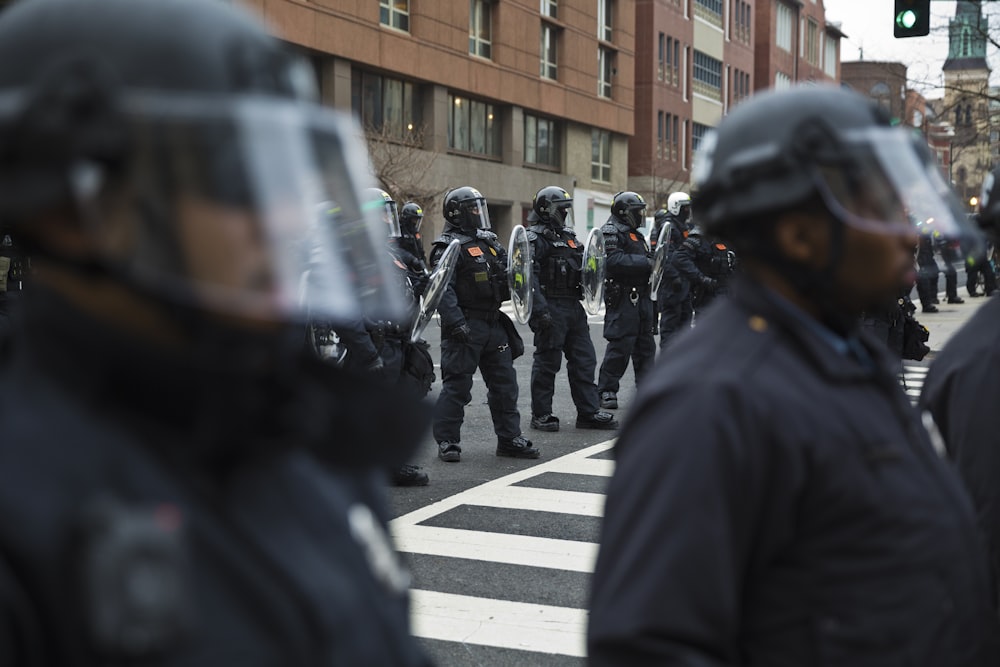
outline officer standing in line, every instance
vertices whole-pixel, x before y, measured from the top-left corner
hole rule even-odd
[[[0,238],[0,360],[5,356],[11,328],[10,317],[23,290],[30,271],[30,260],[14,242],[9,234],[3,234]]]
[[[935,357],[924,383],[919,401],[920,408],[929,411],[943,439],[949,458],[955,462],[975,505],[980,528],[987,541],[994,582],[1000,582],[1000,413],[996,408],[1000,394],[1000,300],[991,299],[955,334]],[[1000,170],[994,170],[984,181],[977,221],[994,242],[1000,241]],[[995,598],[1000,601],[1000,583]]]
[[[673,262],[682,278],[686,281],[689,287],[689,296],[695,317],[702,313],[715,298],[726,291],[730,277],[735,268],[735,255],[721,240],[709,238],[703,234],[699,224],[693,224],[689,231],[688,236],[674,254]]]
[[[935,243],[933,233],[921,235],[917,248],[916,255],[918,270],[916,285],[918,296],[924,313],[934,313],[939,311],[936,305],[939,301],[937,295],[937,288],[940,270],[934,258],[934,247]]]
[[[730,292],[674,344],[685,353],[664,356],[644,382],[615,447],[616,466],[608,491],[589,611],[588,654],[591,667],[630,665],[733,665],[779,667],[884,665],[990,667],[1000,664],[997,617],[991,606],[989,573],[970,501],[952,467],[936,455],[932,441],[895,378],[895,361],[883,345],[858,331],[859,313],[884,303],[912,280],[912,252],[918,232],[905,213],[934,218],[942,232],[954,239],[965,231],[965,216],[924,147],[864,97],[832,85],[762,92],[737,107],[702,139],[702,152],[693,166],[695,220],[736,248],[742,269]]]
[[[638,228],[643,225],[646,203],[636,192],[626,191],[615,195],[612,202],[610,218],[601,229],[604,236],[606,254],[605,307],[604,336],[608,342],[599,372],[598,389],[603,409],[618,409],[617,393],[623,376],[631,359],[637,386],[655,359],[656,344],[654,336],[656,327],[649,291],[649,278],[653,263],[651,250]]]
[[[405,203],[399,211],[400,230],[401,234],[396,244],[401,248],[418,259],[425,268],[428,264],[420,232],[424,214],[421,205],[411,201]]]
[[[942,239],[938,241],[937,248],[943,262],[945,275],[947,304],[961,304],[965,302],[962,298],[958,296],[957,287],[957,273],[954,264],[962,260],[959,255],[958,242],[950,242]]]
[[[383,471],[404,462],[428,424],[417,400],[364,377],[350,376],[304,352],[302,284],[307,273],[319,288],[310,308],[332,323],[371,310],[391,318],[401,307],[376,224],[362,214],[357,183],[364,183],[368,164],[355,122],[319,104],[312,68],[247,12],[227,3],[192,0],[28,0],[0,12],[0,146],[0,225],[32,256],[33,282],[15,321],[13,353],[0,380],[0,661],[24,667],[83,665],[428,665],[428,659],[409,633],[406,574],[387,534]],[[323,200],[337,201],[344,215],[333,229],[319,225],[312,206]]]
[[[568,192],[557,186],[547,186],[536,192],[528,218],[528,236],[533,248],[533,305],[529,325],[534,333],[534,354],[531,377],[532,429],[544,431],[559,431],[559,418],[552,414],[552,403],[556,377],[565,353],[571,395],[577,410],[576,427],[586,429],[615,429],[619,425],[612,414],[599,410],[599,398],[594,378],[596,355],[586,314],[582,306],[581,271],[584,250],[573,232],[571,213],[572,199]]]
[[[666,209],[659,210],[654,216],[654,224],[650,238],[651,250],[655,255],[660,234],[664,224],[670,223],[669,241],[670,245],[657,295],[656,306],[660,314],[659,318],[660,350],[664,349],[671,338],[686,324],[691,322],[692,313],[688,282],[683,280],[672,258],[689,234],[690,208],[690,196],[682,191],[669,194]]]
[[[440,460],[447,462],[461,461],[461,432],[465,407],[470,401],[474,372],[479,369],[488,388],[488,403],[497,439],[496,456],[537,459],[541,452],[522,436],[518,406],[518,386],[513,360],[524,352],[523,343],[510,318],[500,310],[501,304],[510,298],[507,276],[507,252],[492,231],[485,197],[475,188],[464,186],[448,191],[443,202],[445,230],[434,243],[431,253],[431,267],[436,267],[445,249],[455,238],[461,243],[461,248],[455,272],[438,308],[442,328],[441,361],[442,386],[434,412],[433,435],[438,444]]]

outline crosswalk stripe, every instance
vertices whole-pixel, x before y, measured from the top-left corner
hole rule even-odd
[[[580,657],[585,657],[586,643],[585,633],[587,614],[586,610],[493,599],[488,599],[416,589],[411,592],[412,630],[415,635],[424,638]]]
[[[607,459],[582,459],[577,457],[571,458],[562,457],[552,462],[554,464],[548,468],[548,472],[553,472],[594,476],[607,477],[613,476],[614,468],[614,461]]]
[[[583,516],[602,517],[605,498],[605,494],[514,486],[510,486],[504,489],[481,493],[466,502],[470,505],[551,512]]]
[[[598,544],[593,543],[492,532],[425,526],[418,525],[393,529],[392,534],[400,551],[420,554],[513,564],[580,572],[592,572],[596,560]]]

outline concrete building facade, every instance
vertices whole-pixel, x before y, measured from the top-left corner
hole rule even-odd
[[[674,191],[688,189],[692,159],[705,132],[717,124],[733,105],[746,98],[752,89],[754,0],[637,0],[636,61],[635,88],[635,133],[629,143],[629,188],[645,196],[652,209],[664,206],[668,195]]]
[[[426,237],[434,237],[441,229],[440,203],[447,188],[472,184],[487,197],[495,231],[505,240],[512,226],[525,220],[535,191],[547,185],[560,185],[574,193],[577,228],[581,232],[606,220],[612,194],[627,188],[628,138],[634,128],[634,3],[624,0],[465,0],[461,2],[422,2],[415,0],[238,0],[263,16],[284,39],[302,49],[315,64],[322,100],[332,107],[355,112],[376,142],[371,153],[376,171],[393,171],[382,182],[398,199],[423,198]]]

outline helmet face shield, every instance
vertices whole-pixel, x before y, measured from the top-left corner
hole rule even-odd
[[[465,223],[465,228],[471,230],[491,230],[491,224],[487,206],[484,199],[476,199],[461,203],[464,215]]]
[[[394,210],[368,208],[361,193],[370,180],[366,152],[353,122],[347,116],[302,103],[250,97],[223,99],[203,97],[151,96],[127,99],[126,114],[133,148],[124,185],[111,211],[102,211],[96,224],[114,227],[99,231],[107,256],[142,284],[208,310],[258,319],[288,321],[310,314],[332,321],[355,319],[365,314],[399,315],[403,301],[394,286],[384,250],[386,234],[383,212],[399,227]],[[327,214],[316,215],[320,205]]]
[[[923,159],[915,148],[913,139],[899,128],[874,127],[845,133],[847,160],[842,164],[817,167],[815,171],[817,189],[830,211],[846,225],[868,232],[886,234],[912,234],[916,232],[967,242],[978,237],[954,194],[944,181],[936,164]]]
[[[398,212],[395,202],[385,199],[380,195],[376,198],[365,201],[363,205],[364,211],[373,215],[382,223],[382,227],[390,238],[397,238],[401,237],[401,230]]]

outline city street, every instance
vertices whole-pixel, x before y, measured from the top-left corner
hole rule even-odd
[[[498,458],[482,380],[477,375],[471,404],[467,407],[461,463],[443,463],[436,458],[435,442],[428,436],[415,462],[423,466],[432,479],[428,487],[391,489],[392,532],[413,573],[413,630],[440,665],[584,665],[584,637],[589,576],[595,559],[606,484],[613,470],[612,433],[574,429],[575,412],[563,370],[557,380],[554,413],[562,419],[562,431],[553,434],[529,430],[530,400],[531,332],[519,325],[526,342],[526,354],[515,362],[521,389],[519,403],[525,434],[542,450],[542,458],[532,461]],[[941,304],[941,312],[917,316],[931,331],[931,350],[939,350],[954,331],[986,300],[969,298],[961,305]],[[923,362],[906,362],[906,392],[916,399],[933,353]],[[617,414],[622,419],[635,392],[630,368],[624,379]],[[600,316],[589,318],[599,362],[605,349]],[[436,359],[439,355],[439,328],[433,322],[426,333]]]

